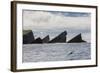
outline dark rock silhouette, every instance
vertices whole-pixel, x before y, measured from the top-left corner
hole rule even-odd
[[[39,36],[37,39],[33,40],[32,44],[33,43],[36,44],[43,43],[41,38]]]
[[[87,42],[83,40],[82,39],[82,38],[81,33],[79,34],[67,42],[70,43],[76,43]]]
[[[60,34],[54,38],[50,41],[48,40],[50,40],[49,35],[48,35],[42,39],[39,37],[36,39],[34,39],[34,35],[32,31],[33,30],[23,30],[23,44],[33,44],[46,43],[65,43],[66,42],[66,38],[67,32],[65,31]],[[81,34],[82,33],[79,34],[67,42],[68,43],[76,43],[87,42],[83,40]]]
[[[62,43],[66,42],[66,38],[67,32],[65,31],[63,32],[59,35],[50,41],[48,42],[51,43]]]
[[[44,43],[48,43],[50,38],[49,39],[49,35],[46,36],[46,37],[42,39],[43,44]]]
[[[32,30],[23,30],[23,44],[31,44],[33,42],[34,38],[34,36]]]
[[[62,43],[66,42],[66,38],[67,32],[65,31],[63,32],[59,35],[50,41],[48,40],[50,40],[49,35],[48,35],[42,39],[39,37],[36,39],[34,39],[34,35],[32,31],[33,30],[24,30],[23,33],[23,44],[29,44],[42,43]]]

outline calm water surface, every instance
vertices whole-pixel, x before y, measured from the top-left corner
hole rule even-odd
[[[84,60],[91,59],[91,52],[90,43],[57,43],[53,44],[52,43],[48,44],[27,44],[23,45],[22,57],[22,61],[25,62],[39,62],[54,61],[60,61],[75,60]]]

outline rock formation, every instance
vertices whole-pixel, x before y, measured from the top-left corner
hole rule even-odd
[[[34,44],[36,44],[43,43],[41,38],[39,37],[32,42]]]
[[[63,32],[59,35],[50,41],[48,42],[51,43],[65,43],[66,42],[66,38],[67,32],[65,31]]]
[[[39,37],[36,39],[34,39],[34,35],[32,31],[33,30],[23,30],[23,44],[33,44],[46,43],[66,43],[66,38],[67,32],[65,31],[60,34],[54,38],[50,41],[48,40],[50,40],[49,35],[48,35],[42,39]],[[87,42],[82,39],[81,33],[79,34],[67,42],[68,43],[76,43]]]
[[[87,42],[83,40],[82,39],[82,38],[81,33],[79,34],[67,42],[70,43],[76,43]]]
[[[23,30],[23,44],[31,44],[33,42],[34,38],[34,36],[32,30]]]
[[[48,43],[50,38],[49,39],[49,35],[46,36],[46,37],[42,39],[43,44],[44,43]]]

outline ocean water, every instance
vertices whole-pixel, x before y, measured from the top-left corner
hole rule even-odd
[[[52,43],[48,44],[24,44],[23,46],[22,57],[22,61],[25,62],[41,62],[56,61],[60,61],[75,60],[84,60],[91,59],[91,50],[90,43]]]

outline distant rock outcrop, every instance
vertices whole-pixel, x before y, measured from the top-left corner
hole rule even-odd
[[[47,36],[42,39],[43,44],[44,43],[48,43],[50,39],[48,34]]]
[[[34,44],[36,44],[43,43],[41,38],[39,37],[32,42]]]
[[[82,39],[82,38],[81,33],[79,34],[67,42],[70,43],[76,43],[87,42],[83,40]]]
[[[32,30],[23,30],[23,44],[31,44],[33,42],[34,38],[34,36]]]
[[[65,31],[60,34],[54,38],[50,41],[50,39],[49,35],[48,35],[42,39],[39,37],[36,39],[34,39],[34,35],[32,31],[33,30],[23,30],[23,44],[36,44],[49,43],[66,43],[66,38],[67,32]],[[67,42],[68,43],[76,43],[87,42],[83,40],[81,34],[82,33],[79,34]]]
[[[66,42],[66,38],[67,32],[65,31],[63,32],[59,35],[50,41],[48,42],[51,43],[62,43]]]

